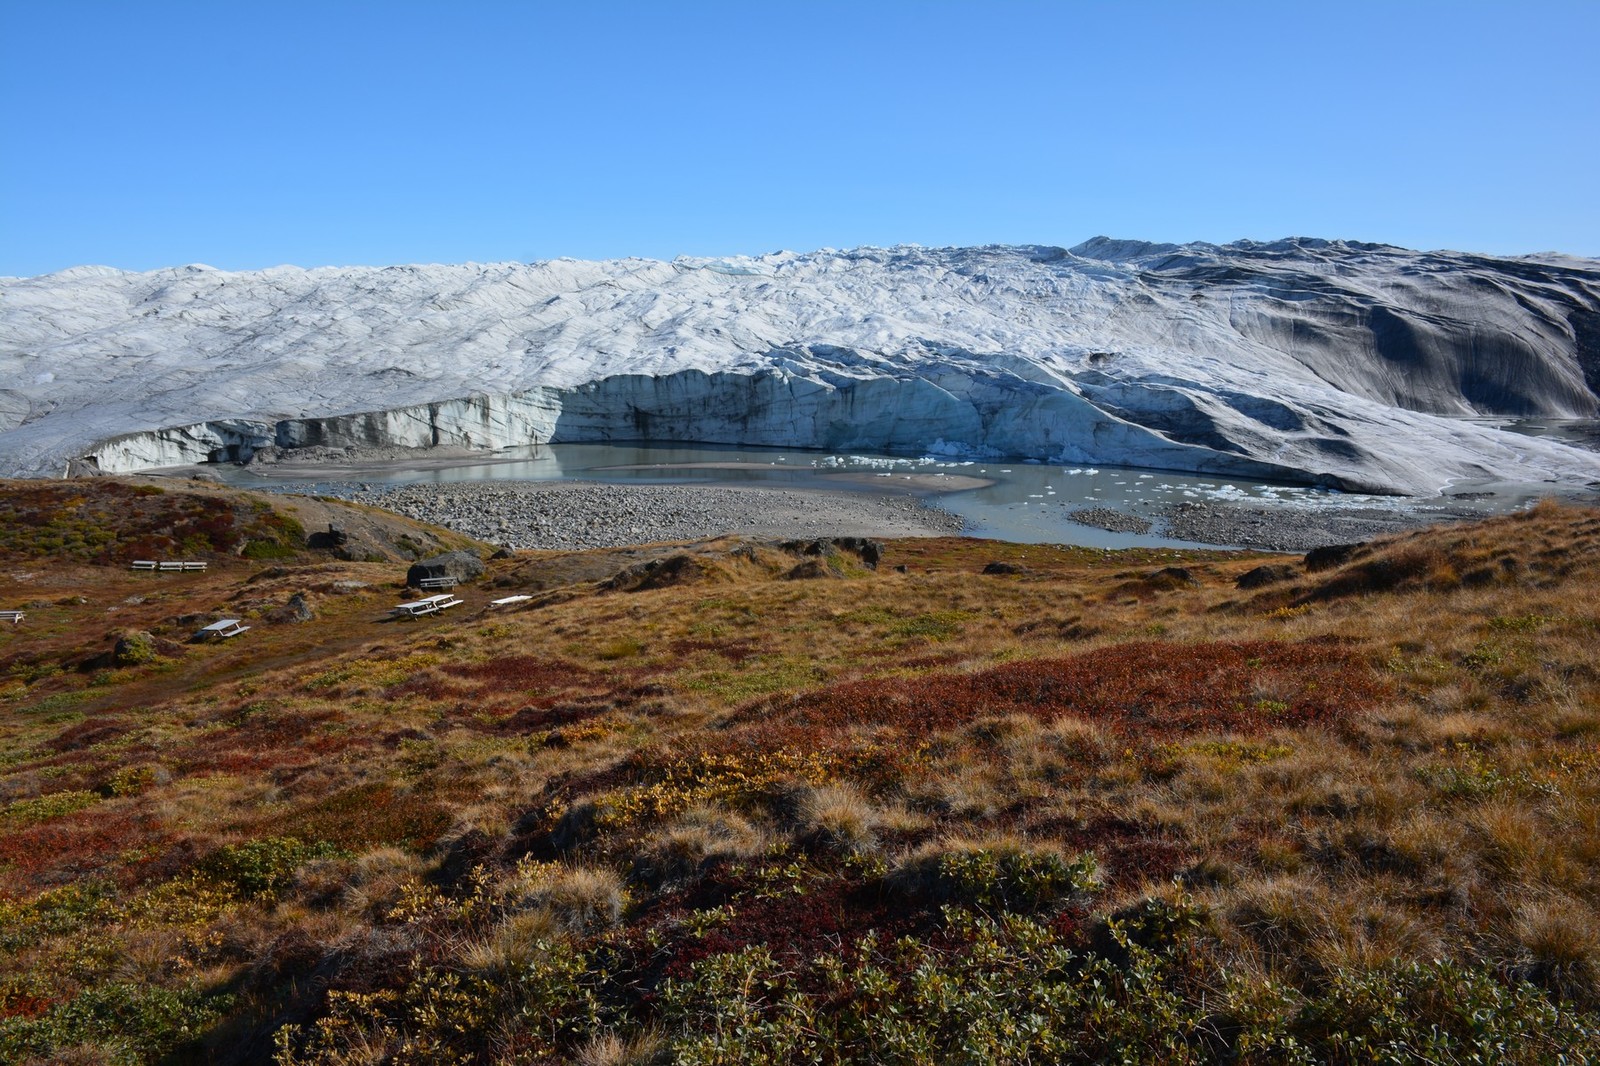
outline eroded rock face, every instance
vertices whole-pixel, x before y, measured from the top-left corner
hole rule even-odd
[[[226,272],[196,266],[138,274],[95,268],[0,282],[0,362],[10,373],[0,396],[0,474],[60,474],[72,460],[102,472],[249,458],[385,455],[412,449],[481,450],[550,442],[649,440],[961,454],[1145,466],[1237,477],[1277,478],[1376,491],[1433,493],[1453,479],[1492,476],[1584,482],[1600,478],[1600,458],[1552,443],[1516,437],[1446,416],[1511,415],[1593,418],[1600,409],[1600,262],[1559,256],[1504,259],[1312,239],[1175,246],[1098,238],[1073,248],[865,249],[712,261],[698,259]]]

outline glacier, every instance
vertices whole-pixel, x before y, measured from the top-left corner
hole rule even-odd
[[[92,266],[0,282],[0,476],[53,476],[343,451],[492,450],[547,443],[642,440],[982,456],[1145,467],[1405,495],[1431,495],[1462,481],[1546,482],[1580,487],[1600,482],[1600,455],[1495,428],[1486,418],[1600,416],[1600,261],[1553,254],[1509,258],[1317,239],[1177,245],[1099,238],[1075,246],[893,247],[734,257],[225,271],[197,265],[139,273]]]

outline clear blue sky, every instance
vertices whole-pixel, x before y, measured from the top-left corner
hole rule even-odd
[[[225,268],[727,254],[891,244],[1074,243],[1097,234],[1177,241],[1310,235],[1501,253],[1553,250],[1600,256],[1600,0],[1180,3],[658,1],[654,3],[373,2],[0,0],[0,274],[31,275],[89,262],[139,270],[198,261]]]

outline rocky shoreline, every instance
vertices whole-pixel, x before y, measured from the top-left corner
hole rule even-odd
[[[707,538],[727,534],[790,538],[857,536],[879,538],[962,535],[964,521],[921,494],[694,484],[625,484],[593,482],[488,480],[376,485],[352,480],[277,484],[273,490],[330,496],[373,506],[513,549],[577,550]],[[1139,506],[1143,515],[1104,506],[1078,509],[1063,515],[1064,520],[1117,533],[1148,534],[1194,544],[1293,553],[1336,544],[1351,543],[1444,522],[1480,519],[1502,508],[1473,506],[1474,495],[1449,503],[1332,506],[1303,506],[1282,502],[1265,505],[1235,500],[1191,501],[1156,507]]]
[[[318,491],[442,526],[470,537],[516,549],[574,550],[704,538],[726,534],[796,538],[858,536],[883,538],[960,535],[962,519],[909,495],[782,490],[704,485],[626,485],[585,482],[495,482],[430,483],[380,487],[319,485]]]
[[[1392,509],[1369,507],[1335,508],[1305,508],[1279,505],[1266,507],[1233,502],[1221,503],[1184,502],[1162,509],[1163,535],[1176,539],[1224,546],[1297,553],[1324,546],[1365,541],[1384,535],[1441,523],[1484,518],[1485,512],[1468,508]]]

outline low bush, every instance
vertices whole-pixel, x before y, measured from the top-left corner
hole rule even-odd
[[[0,1061],[18,1063],[34,1061],[93,1062],[117,1066],[133,1066],[160,1061],[184,1045],[197,1045],[200,1036],[232,1006],[231,996],[209,993],[194,983],[171,988],[131,982],[113,982],[94,986],[34,1017],[0,1017]],[[70,1059],[53,1057],[70,1048],[77,1057]]]
[[[911,896],[971,906],[987,912],[1026,911],[1061,905],[1099,888],[1098,866],[1092,855],[1065,856],[1058,849],[1007,839],[990,842],[946,841],[924,847],[896,865],[889,875],[889,885]]]
[[[201,864],[202,872],[214,880],[233,887],[246,895],[260,897],[274,896],[290,883],[296,870],[312,860],[334,857],[339,850],[328,843],[307,843],[292,837],[271,837],[224,846]]]

